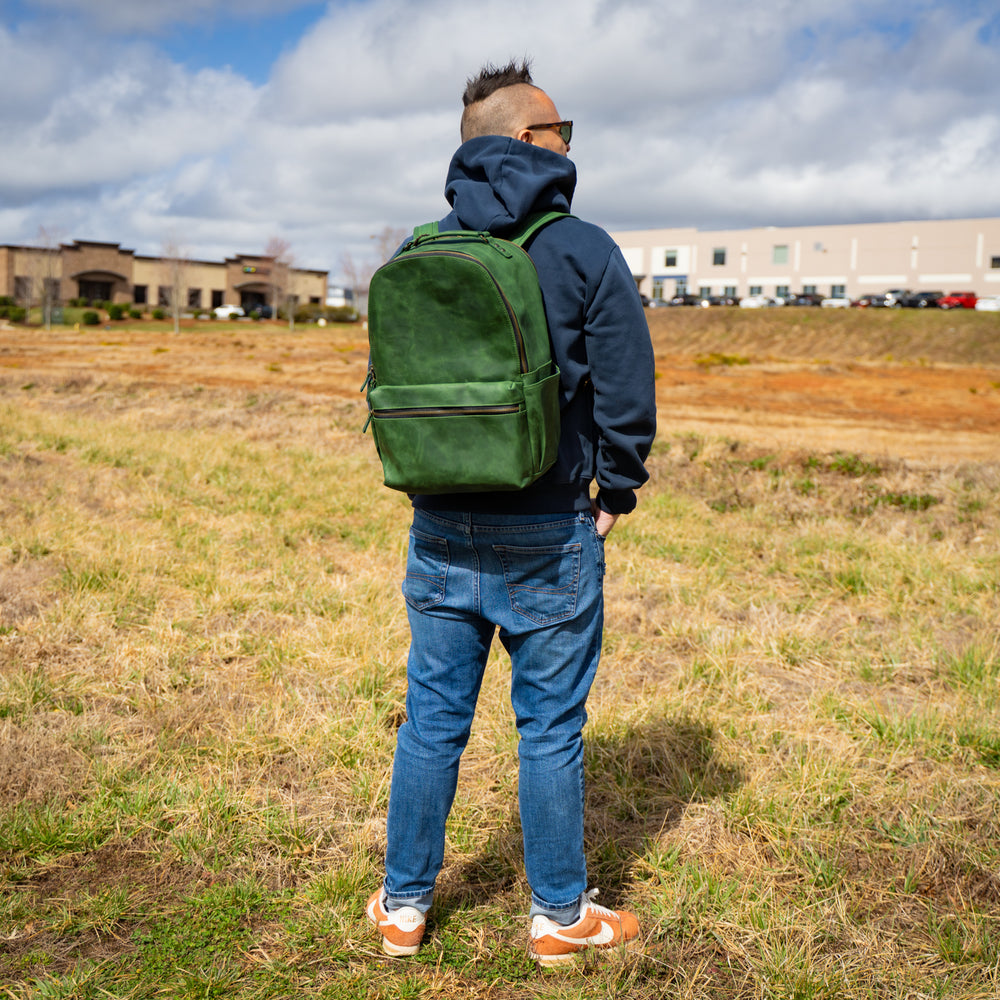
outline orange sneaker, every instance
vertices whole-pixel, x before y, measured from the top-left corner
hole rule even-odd
[[[604,949],[627,945],[638,937],[639,928],[636,916],[628,911],[614,911],[591,902],[599,890],[594,889],[586,892],[587,902],[582,905],[579,920],[567,926],[561,925],[542,915],[537,915],[531,920],[529,953],[542,967],[552,967],[572,963],[578,955],[590,948]]]
[[[384,907],[384,888],[380,888],[369,898],[366,909],[366,914],[382,937],[382,948],[386,954],[396,957],[413,955],[418,951],[424,935],[425,927],[425,918],[423,913],[413,907],[405,906],[393,911],[387,911]]]

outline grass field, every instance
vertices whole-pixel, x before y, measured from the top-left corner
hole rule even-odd
[[[754,439],[674,431],[664,419],[638,512],[622,521],[610,540],[606,648],[587,723],[588,862],[603,903],[631,907],[642,919],[642,949],[563,973],[540,973],[526,957],[526,897],[516,810],[516,747],[503,654],[494,651],[448,831],[446,864],[424,947],[416,960],[385,959],[365,922],[362,904],[379,879],[394,732],[403,717],[407,631],[400,589],[408,514],[406,499],[383,489],[358,398],[247,386],[102,375],[99,365],[69,375],[64,356],[48,375],[40,361],[0,369],[0,998],[139,998],[622,997],[704,1000],[995,1000],[1000,992],[1000,461],[915,463],[861,449],[764,447]],[[658,358],[895,358],[894,364],[998,365],[1000,337],[978,317],[887,317],[864,329],[848,316],[797,320],[826,327],[782,328],[732,312],[691,310],[682,331],[653,316]],[[357,339],[357,329],[329,333],[334,350]]]

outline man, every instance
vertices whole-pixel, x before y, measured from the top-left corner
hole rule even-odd
[[[492,639],[497,629],[512,662],[511,696],[519,734],[519,805],[531,902],[530,953],[543,965],[561,965],[588,948],[625,944],[639,935],[635,916],[597,906],[588,890],[583,841],[583,729],[586,703],[600,655],[603,620],[604,541],[620,515],[633,510],[655,428],[652,350],[641,302],[629,270],[613,240],[598,227],[569,216],[549,223],[526,246],[538,272],[555,359],[560,369],[561,432],[557,462],[543,477],[521,491],[415,496],[404,592],[411,631],[406,720],[398,732],[387,821],[386,877],[366,908],[390,955],[408,955],[418,950],[444,851],[445,827]],[[553,210],[568,212],[577,177],[568,153],[573,123],[562,121],[551,99],[532,83],[527,63],[487,68],[467,83],[461,145],[452,159],[445,190],[452,210],[439,229],[489,231],[500,238],[517,233],[530,214]]]

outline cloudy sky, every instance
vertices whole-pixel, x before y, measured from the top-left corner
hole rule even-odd
[[[63,239],[107,240],[152,255],[172,241],[196,257],[215,259],[238,252],[260,252],[272,235],[290,242],[298,264],[338,272],[344,252],[365,259],[384,227],[409,227],[444,214],[443,180],[457,138],[463,82],[483,64],[529,55],[536,83],[549,91],[562,115],[576,122],[571,154],[580,172],[574,211],[613,230],[662,226],[713,228],[1000,215],[1000,0],[417,0],[0,0],[0,243],[37,243],[41,227]]]

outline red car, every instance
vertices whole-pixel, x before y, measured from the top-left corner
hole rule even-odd
[[[977,301],[977,297],[975,293],[966,291],[950,292],[938,301],[938,307],[942,309],[961,308],[974,309]]]

